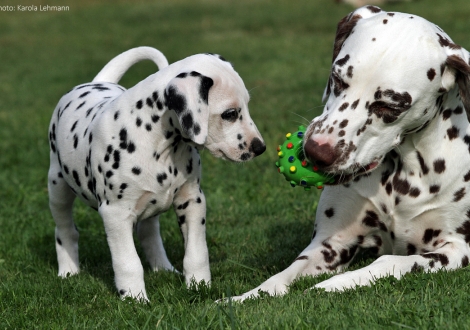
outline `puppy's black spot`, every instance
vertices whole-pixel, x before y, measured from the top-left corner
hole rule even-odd
[[[177,115],[180,115],[186,108],[186,100],[185,96],[178,93],[176,87],[172,85],[165,91],[165,99],[167,106],[169,110],[174,110]]]

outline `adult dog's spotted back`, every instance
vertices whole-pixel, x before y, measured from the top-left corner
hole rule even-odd
[[[215,156],[238,162],[247,161],[265,151],[265,145],[248,112],[249,95],[242,80],[229,62],[215,54],[201,54],[192,56],[170,65],[159,51],[148,47],[140,47],[122,53],[107,64],[91,83],[79,85],[62,97],[53,114],[49,130],[50,148],[49,190],[50,206],[56,225],[56,246],[60,276],[77,273],[79,269],[78,256],[78,232],[71,217],[74,198],[78,197],[90,206],[98,210],[103,220],[112,257],[116,285],[121,296],[129,296],[147,300],[142,266],[134,246],[132,233],[134,225],[152,270],[173,269],[166,255],[160,235],[158,215],[174,205],[185,244],[183,271],[188,285],[193,281],[210,283],[209,259],[205,239],[206,208],[204,195],[200,187],[200,159],[198,149],[206,148]],[[143,59],[151,59],[160,67],[159,71],[127,90],[116,84],[131,65]]]
[[[332,70],[324,97],[326,103],[323,114],[312,121],[305,134],[304,154],[322,170],[334,176],[336,185],[326,187],[320,198],[312,242],[286,270],[272,277],[258,287],[235,299],[241,300],[258,295],[259,289],[275,295],[287,292],[288,286],[298,276],[340,271],[345,269],[360,249],[370,248],[382,256],[365,268],[337,275],[315,286],[329,290],[341,290],[359,285],[369,285],[378,278],[390,275],[400,278],[405,273],[416,270],[435,271],[442,268],[453,269],[468,265],[470,253],[470,129],[467,114],[470,110],[470,68],[468,51],[457,45],[437,26],[417,16],[403,13],[387,13],[377,7],[367,6],[357,10],[340,21],[334,46]]]

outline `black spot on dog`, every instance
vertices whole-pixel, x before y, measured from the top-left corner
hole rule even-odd
[[[469,262],[469,258],[468,256],[464,256],[462,259],[461,264],[462,267],[464,267],[468,266]]]
[[[180,115],[186,108],[186,99],[184,95],[178,94],[177,89],[173,86],[171,85],[165,93],[164,95],[165,97],[165,101],[169,110],[174,110],[177,115]],[[158,102],[157,105],[158,107]]]
[[[366,216],[363,218],[362,223],[367,226],[372,227],[379,227],[380,229],[381,230],[387,232],[388,230],[386,226],[383,222],[379,220],[379,216],[374,211],[368,210],[366,212]]]
[[[345,65],[349,60],[350,59],[350,55],[348,54],[346,55],[342,59],[338,59],[335,63],[337,65],[341,67]]]
[[[177,207],[178,210],[186,209],[188,207],[189,203],[189,201],[186,201],[186,202],[182,204]]]
[[[435,194],[439,192],[440,190],[440,186],[438,185],[431,185],[429,189],[429,192],[433,194]]]
[[[424,269],[424,267],[417,264],[419,263],[415,262],[411,269],[412,274],[413,273],[422,272]]]
[[[189,133],[192,128],[194,123],[192,114],[190,113],[186,113],[181,119],[182,127],[184,131]]]
[[[422,255],[424,258],[431,259],[434,261],[439,261],[443,266],[448,265],[449,261],[448,257],[444,254],[436,253],[426,253]]]
[[[160,185],[163,185],[163,181],[167,179],[167,175],[164,171],[163,173],[157,174],[157,180]]]
[[[128,153],[133,153],[136,149],[136,148],[133,142],[129,142],[127,148]]]
[[[470,171],[468,171],[464,176],[464,181],[466,182],[470,181]]]
[[[199,95],[205,104],[208,104],[208,96],[210,88],[213,86],[213,80],[210,78],[205,76],[201,76],[201,80],[199,90]]]
[[[410,243],[408,243],[407,248],[407,253],[408,255],[412,255],[416,254],[417,250],[416,246]]]
[[[466,194],[466,190],[464,186],[463,188],[460,189],[454,193],[454,197],[453,202],[457,202],[461,200]]]
[[[433,238],[438,237],[441,232],[441,230],[426,229],[423,236],[422,240],[424,244],[426,244],[430,243]]]
[[[157,115],[153,115],[152,114],[151,119],[153,123],[157,123],[159,121],[160,117]]]
[[[445,161],[444,159],[436,159],[433,164],[434,167],[434,171],[439,174],[444,172],[446,168]]]
[[[140,100],[136,102],[136,108],[138,109],[142,109],[143,105],[143,101],[141,100]]]
[[[133,167],[131,171],[132,171],[132,173],[136,175],[140,175],[141,171],[141,168],[136,166],[134,167]]]
[[[78,173],[77,171],[73,170],[72,173],[74,180],[76,184],[76,185],[80,187],[81,185],[81,184]]]
[[[191,157],[188,161],[187,166],[186,164],[186,168],[187,174],[191,174],[193,169],[193,160]]]
[[[85,101],[84,101],[75,109],[78,110],[83,107],[83,105],[87,102]]]
[[[466,220],[460,227],[459,226],[456,230],[457,233],[465,236],[465,239],[466,243],[470,243],[470,220]],[[468,212],[467,213],[468,215]]]
[[[334,216],[334,209],[332,208],[330,208],[326,210],[325,210],[324,214],[325,212],[326,217],[331,218]]]

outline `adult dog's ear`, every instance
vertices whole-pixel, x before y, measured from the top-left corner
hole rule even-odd
[[[458,85],[460,97],[464,105],[467,115],[470,121],[470,56],[469,52],[458,45],[452,43],[447,39],[439,35],[441,46],[446,47],[446,51],[448,55],[446,59],[442,76],[442,86],[447,92],[456,84]]]
[[[205,143],[208,133],[209,109],[209,91],[213,84],[213,80],[195,71],[190,72],[184,72],[179,74],[169,82],[165,90],[165,100],[168,110],[175,111],[183,134],[187,138],[200,145]]]
[[[366,6],[356,10],[343,18],[339,22],[337,26],[336,34],[334,43],[333,50],[332,64],[335,63],[337,57],[340,52],[342,47],[344,43],[352,32],[354,28],[359,20],[368,18],[382,12],[381,8],[374,6]],[[324,92],[322,99],[324,103],[327,99],[331,91],[332,76],[330,75],[327,86]]]

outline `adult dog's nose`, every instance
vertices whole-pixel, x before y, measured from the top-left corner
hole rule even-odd
[[[251,142],[249,149],[250,152],[252,152],[257,156],[261,155],[266,149],[266,145],[258,138],[256,136]]]
[[[333,164],[338,157],[333,147],[329,143],[319,144],[316,140],[308,139],[304,146],[304,152],[306,157],[320,169],[325,168]]]

